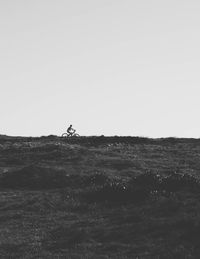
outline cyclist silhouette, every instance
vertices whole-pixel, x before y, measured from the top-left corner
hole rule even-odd
[[[66,138],[71,137],[80,137],[80,135],[76,133],[75,134],[76,130],[72,128],[72,125],[70,125],[67,130],[67,132],[62,134],[61,137],[68,137]]]
[[[73,126],[71,125],[70,125],[67,130],[67,132],[69,135],[67,136],[73,136],[73,134],[77,131],[71,127]]]

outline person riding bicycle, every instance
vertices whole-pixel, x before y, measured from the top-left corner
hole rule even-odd
[[[76,130],[72,128],[72,125],[70,125],[67,130],[68,136],[73,136],[73,135],[76,131]]]

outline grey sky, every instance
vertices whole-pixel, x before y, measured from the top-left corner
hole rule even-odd
[[[129,0],[76,0],[72,1],[62,0],[17,0],[0,0],[0,81],[1,99],[0,103],[1,133],[11,135],[34,135],[61,134],[71,122],[81,135],[135,135],[156,137],[165,136],[200,136],[200,124],[198,114],[200,109],[199,94],[200,79],[199,75],[200,59],[200,2],[192,0],[188,1],[170,0],[166,1],[158,0],[143,0],[139,1]]]

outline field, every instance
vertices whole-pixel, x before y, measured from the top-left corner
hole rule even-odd
[[[175,258],[179,259],[200,258],[200,139],[178,139],[174,138],[158,139],[153,139],[134,137],[85,137],[65,139],[54,136],[35,138],[28,138],[0,136],[0,257],[5,259],[30,258],[107,259],[147,258],[164,259]]]

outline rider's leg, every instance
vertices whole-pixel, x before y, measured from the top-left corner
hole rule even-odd
[[[71,136],[71,132],[67,131],[68,136]]]

